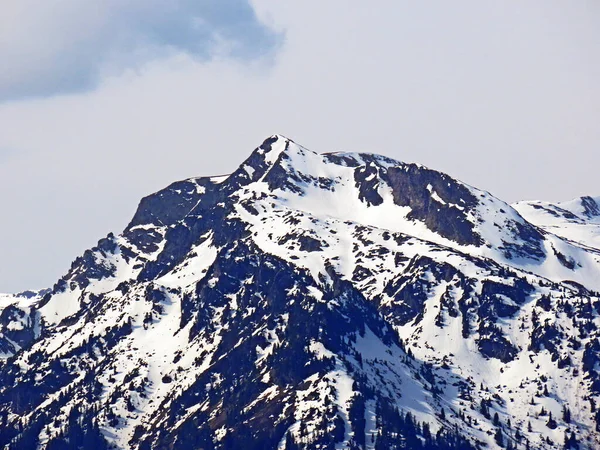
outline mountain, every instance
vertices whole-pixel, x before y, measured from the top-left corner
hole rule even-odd
[[[575,242],[581,245],[593,247],[595,249],[600,249],[600,198],[594,198],[588,196],[567,202],[553,203],[537,201],[516,203],[513,207],[530,222],[549,232]]]
[[[593,237],[597,210],[590,204],[551,205],[534,202],[513,205],[434,170],[370,154],[334,153],[319,155],[278,134],[266,139],[232,175],[187,179],[142,199],[132,220],[120,236],[110,234],[74,261],[69,271],[49,290],[0,297],[0,444],[8,449],[312,449],[516,449],[600,449],[600,340],[600,252]]]

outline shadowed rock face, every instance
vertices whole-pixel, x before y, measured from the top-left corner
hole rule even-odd
[[[581,203],[584,209],[584,214],[589,218],[600,216],[600,207],[593,198],[588,196],[581,197]]]
[[[395,203],[400,206],[407,206],[411,208],[408,218],[424,222],[429,229],[462,245],[472,245],[479,246],[483,244],[482,238],[474,229],[474,224],[465,217],[478,206],[478,200],[466,187],[447,176],[438,172],[414,165],[407,165],[401,168],[390,168],[387,172],[387,180],[392,188]],[[437,198],[432,196],[432,192],[437,193]]]
[[[510,260],[515,258],[541,260],[545,258],[546,254],[543,248],[544,237],[538,229],[526,222],[513,222],[506,224],[506,230],[514,237],[514,242],[503,242],[502,249],[505,257]]]
[[[178,182],[142,200],[134,217],[123,233],[100,240],[97,246],[85,252],[51,291],[15,298],[1,296],[0,351],[13,356],[0,362],[0,447],[59,449],[135,449],[378,450],[398,448],[438,450],[500,449],[498,437],[515,448],[554,449],[571,432],[582,450],[600,448],[600,415],[592,411],[600,401],[600,297],[590,288],[572,281],[552,280],[518,268],[520,257],[530,264],[543,260],[546,237],[502,201],[433,170],[368,154],[317,155],[277,135],[266,141],[229,177],[198,178]],[[421,230],[431,240],[389,227],[360,222],[360,214],[393,214],[397,209],[404,230]],[[576,272],[581,265],[564,242],[553,242],[555,269]],[[360,210],[349,219],[328,213],[337,206],[331,198]],[[578,404],[573,420],[562,417],[556,406]],[[549,429],[540,407],[554,411],[555,424]],[[491,258],[472,251],[491,249]]]
[[[34,319],[25,311],[14,305],[10,305],[0,311],[0,354],[10,354],[15,353],[18,349],[27,347],[36,339],[34,328]]]

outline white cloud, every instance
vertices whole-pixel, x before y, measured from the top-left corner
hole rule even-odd
[[[181,52],[203,61],[215,56],[227,56],[245,59],[266,55],[275,48],[280,37],[258,21],[251,6],[244,0],[223,0],[216,2],[200,0],[48,0],[41,2],[34,0],[8,0],[3,3],[0,18],[0,58],[3,68],[0,72],[0,101],[89,90],[96,87],[104,76],[118,74],[129,68],[138,68],[150,61]]]
[[[19,151],[0,163],[0,199],[4,211],[0,223],[0,291],[49,286],[67,269],[72,259],[109,231],[120,231],[131,217],[140,197],[181,178],[227,172],[235,168],[263,138],[273,133],[283,133],[315,151],[372,151],[407,161],[417,161],[450,174],[510,201],[529,198],[564,199],[583,194],[598,194],[596,167],[600,166],[600,89],[596,81],[600,78],[600,10],[597,2],[536,1],[513,3],[472,0],[428,4],[400,1],[381,2],[377,9],[363,1],[337,0],[322,2],[255,0],[253,5],[261,23],[286,35],[272,65],[266,66],[249,59],[231,58],[204,60],[181,48],[128,70],[103,77],[94,91],[0,105],[0,147]]]

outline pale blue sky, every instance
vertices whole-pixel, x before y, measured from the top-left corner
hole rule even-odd
[[[585,194],[600,195],[596,172],[600,164],[600,3],[596,1],[529,0],[525,1],[468,0],[419,2],[404,0],[330,0],[326,2],[266,0],[211,2],[152,0],[48,0],[6,0],[0,20],[0,149],[11,149],[10,158],[0,158],[0,292],[49,287],[68,269],[72,260],[110,231],[119,232],[130,219],[140,198],[180,178],[231,172],[266,136],[279,132],[316,151],[369,151],[439,169],[508,201],[524,199],[564,200]]]

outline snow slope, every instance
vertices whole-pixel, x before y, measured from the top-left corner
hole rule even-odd
[[[531,223],[551,233],[595,249],[600,249],[600,198],[582,197],[577,199],[565,202],[553,203],[537,201],[525,202],[519,202],[513,205],[516,210]]]

